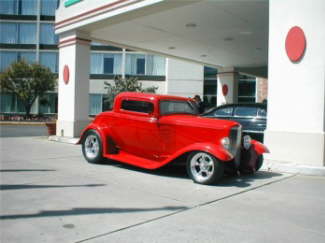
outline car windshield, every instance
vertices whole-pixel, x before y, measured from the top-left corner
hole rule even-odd
[[[172,114],[187,114],[198,115],[198,109],[196,105],[192,102],[184,100],[163,100],[161,101],[160,102],[160,113],[161,115]]]

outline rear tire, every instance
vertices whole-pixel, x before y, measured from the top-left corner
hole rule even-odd
[[[102,156],[102,142],[100,136],[97,131],[93,130],[88,130],[90,131],[87,131],[82,142],[82,151],[85,159],[90,163],[103,163],[104,159]]]
[[[224,171],[224,164],[212,155],[208,153],[200,151],[195,151],[190,154],[187,160],[187,172],[189,176],[195,183],[207,185],[216,183],[223,177]]]

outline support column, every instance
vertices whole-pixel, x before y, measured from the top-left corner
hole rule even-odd
[[[230,103],[237,103],[238,101],[238,76],[233,67],[225,67],[223,68],[218,68],[217,81],[218,79],[217,90],[217,106]]]
[[[57,135],[59,137],[66,137],[68,138],[79,137],[81,131],[89,122],[88,116],[89,102],[89,76],[90,54],[90,40],[88,39],[86,34],[77,32],[74,31],[60,35],[59,54],[59,69],[58,92],[58,108]]]
[[[325,169],[325,86],[325,53],[323,48],[325,39],[325,0],[319,0],[301,0],[298,5],[296,0],[288,0],[284,1],[270,1],[269,57],[268,112],[267,129],[265,133],[265,142],[271,153],[265,156],[268,168],[278,167],[284,169],[301,172],[300,168]]]

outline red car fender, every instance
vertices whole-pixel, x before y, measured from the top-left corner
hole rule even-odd
[[[216,157],[218,159],[225,162],[225,161],[229,161],[233,159],[233,156],[225,149],[219,145],[208,143],[197,143],[190,145],[180,150],[175,154],[171,157],[175,158],[183,154],[194,151],[201,151],[209,153]]]
[[[90,130],[94,130],[99,133],[102,142],[103,154],[106,154],[106,147],[107,149],[106,141],[103,129],[95,124],[91,123],[86,128],[85,127],[81,133],[79,141],[78,140],[77,144],[81,144],[84,138],[84,135]]]
[[[255,140],[251,140],[251,144],[252,144],[254,149],[258,155],[260,155],[264,153],[269,153],[269,151],[267,147],[261,143]]]

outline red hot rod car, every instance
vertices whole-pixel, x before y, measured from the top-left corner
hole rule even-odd
[[[156,169],[174,161],[181,157],[186,157],[186,165],[188,174],[196,183],[205,184],[214,184],[222,177],[225,171],[248,173],[253,173],[261,167],[263,160],[263,153],[268,152],[265,146],[247,136],[242,137],[242,130],[240,125],[233,121],[222,120],[200,117],[196,106],[191,99],[173,96],[126,92],[118,95],[115,99],[113,110],[99,114],[92,123],[87,126],[82,133],[80,141],[85,159],[91,163],[99,163],[105,158],[115,160],[147,169]]]

